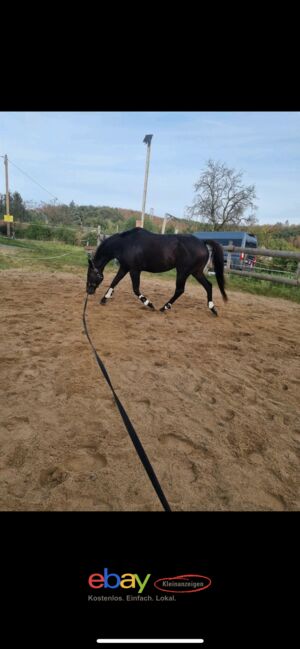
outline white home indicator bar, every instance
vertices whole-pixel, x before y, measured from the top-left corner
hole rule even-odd
[[[193,644],[204,643],[204,639],[97,639],[97,643],[108,644]]]

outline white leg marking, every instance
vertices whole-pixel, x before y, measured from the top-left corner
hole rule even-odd
[[[114,290],[113,288],[109,288],[106,294],[105,293],[105,298],[111,298],[112,294],[113,294]]]
[[[147,299],[146,298],[144,295],[141,294],[138,296],[139,298],[142,302],[144,306],[147,306],[148,305],[150,301]]]
[[[208,304],[208,305],[211,310],[214,306],[214,305],[213,301],[209,301]]]

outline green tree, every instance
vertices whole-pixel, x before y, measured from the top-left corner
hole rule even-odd
[[[13,215],[15,221],[26,221],[30,220],[30,216],[27,210],[24,202],[21,196],[17,191],[13,193],[9,193],[10,214]],[[0,203],[0,213],[2,219],[5,213],[6,214],[6,194],[1,194]]]
[[[174,234],[175,232],[175,226],[172,224],[167,224],[166,226],[165,233],[168,234]]]
[[[134,216],[130,216],[125,222],[119,230],[120,231],[128,230],[136,227],[136,217]],[[144,220],[144,228],[149,231],[154,232],[158,232],[158,228],[149,217],[146,216]]]
[[[136,227],[136,217],[134,216],[132,216],[126,220],[122,229],[124,230],[128,230],[133,228]]]
[[[69,210],[70,222],[80,226],[81,228],[83,225],[83,210],[72,201],[71,201],[69,205]]]
[[[18,192],[14,192],[12,195],[10,203],[10,211],[12,215],[13,215],[15,220],[20,221],[26,220],[26,209],[25,205],[21,196]]]
[[[6,209],[5,194],[0,194],[0,217],[2,220],[5,213],[6,213]]]

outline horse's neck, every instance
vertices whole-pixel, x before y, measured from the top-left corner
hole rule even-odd
[[[105,246],[102,251],[101,249],[102,245],[99,249],[98,253],[95,257],[94,262],[95,266],[102,272],[107,263],[113,259],[114,259],[115,255],[111,245],[105,245]]]
[[[103,271],[103,270],[107,264],[113,257],[112,257],[105,255],[100,255],[98,259],[94,260],[94,263],[96,267],[99,271]]]

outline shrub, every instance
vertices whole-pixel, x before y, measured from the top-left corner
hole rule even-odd
[[[62,241],[67,244],[74,245],[78,242],[77,241],[76,231],[73,229],[62,226],[58,228],[52,229],[52,238],[58,241]]]
[[[24,233],[24,237],[29,239],[42,240],[51,240],[52,238],[52,231],[51,227],[36,223],[32,223],[23,231]]]

